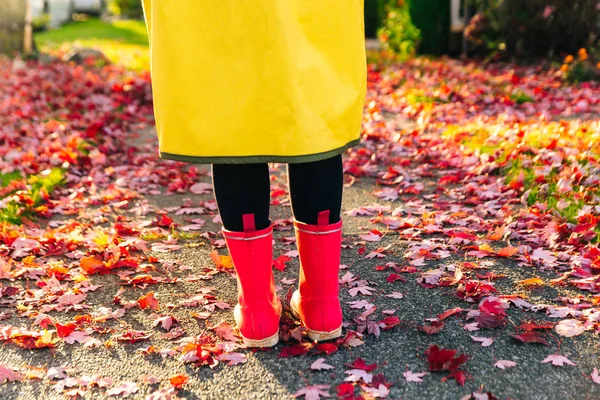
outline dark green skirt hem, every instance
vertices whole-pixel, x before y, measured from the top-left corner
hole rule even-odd
[[[293,156],[259,155],[261,156],[230,156],[214,157],[192,156],[182,155],[163,152],[159,152],[161,158],[170,160],[193,163],[204,164],[240,164],[263,163],[303,163],[321,161],[339,155],[349,148],[358,145],[361,139],[356,139],[339,148],[325,152],[307,155]]]

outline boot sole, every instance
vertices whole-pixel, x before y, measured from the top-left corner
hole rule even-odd
[[[256,348],[273,347],[278,343],[279,339],[279,329],[275,334],[270,337],[263,339],[250,339],[245,337],[240,334],[242,338],[243,344],[247,347],[252,348]]]
[[[293,316],[297,318],[307,330],[307,334],[310,339],[317,342],[330,340],[335,339],[341,337],[342,333],[342,325],[338,328],[332,331],[323,331],[313,330],[307,327],[301,319],[299,314],[296,310],[292,302],[290,302],[290,308],[292,312]]]

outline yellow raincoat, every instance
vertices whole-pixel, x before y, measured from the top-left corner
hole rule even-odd
[[[305,162],[322,160],[339,154],[349,147],[358,144],[366,85],[366,73],[362,0],[143,0],[150,42],[155,115],[159,141],[160,156],[167,159],[203,163]]]

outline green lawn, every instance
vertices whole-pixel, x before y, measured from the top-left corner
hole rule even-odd
[[[41,51],[53,53],[66,53],[74,47],[94,48],[100,50],[113,62],[134,70],[149,70],[149,57],[148,40],[144,21],[128,20],[122,20],[111,22],[107,22],[96,19],[90,19],[86,21],[68,23],[57,29],[35,34],[35,40]]]

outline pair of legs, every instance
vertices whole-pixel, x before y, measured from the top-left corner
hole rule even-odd
[[[270,189],[270,181],[268,163],[259,164],[213,164],[213,176],[214,192],[223,224],[226,230],[237,232],[243,231],[242,214],[254,214],[257,231],[269,227]],[[288,165],[289,188],[292,207],[295,219],[306,224],[317,224],[318,212],[330,210],[330,224],[338,222],[340,217],[343,183],[343,171],[341,155],[321,161]]]
[[[249,347],[273,347],[279,339],[279,324],[282,308],[276,289],[272,268],[273,232],[269,217],[270,195],[270,178],[267,164],[247,164],[243,165],[213,165],[214,190],[224,228],[223,234],[237,274],[238,303],[234,308],[234,318],[244,344]],[[341,335],[343,326],[338,281],[342,234],[342,223],[340,215],[343,175],[341,155],[323,161],[288,165],[290,195],[294,216],[294,228],[300,263],[298,286],[290,301],[291,311],[307,329],[308,338],[318,341],[334,339]]]

